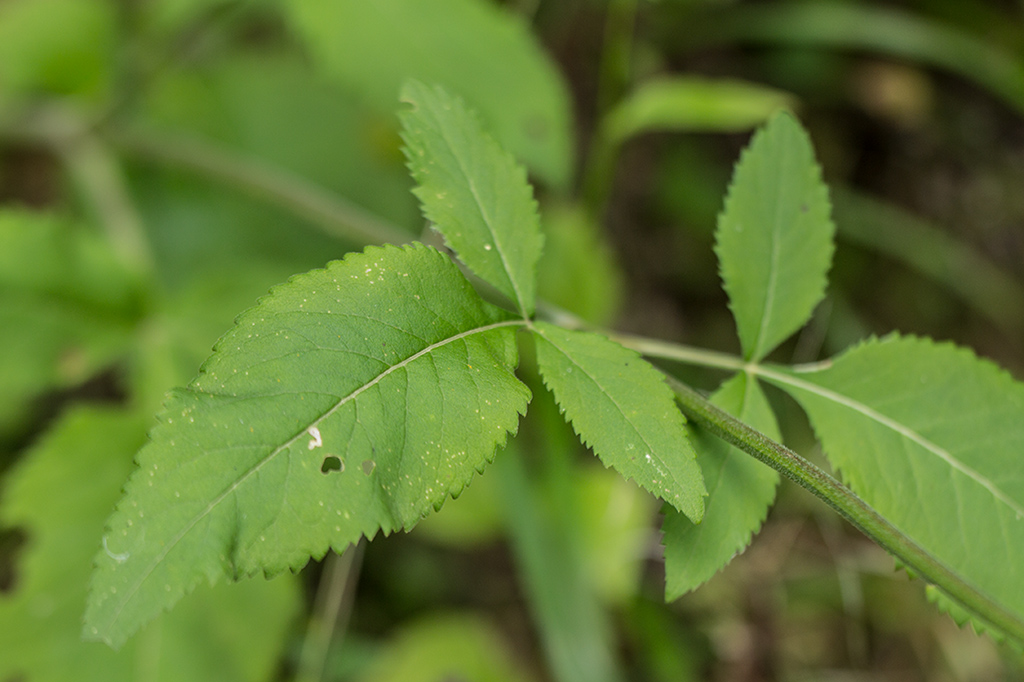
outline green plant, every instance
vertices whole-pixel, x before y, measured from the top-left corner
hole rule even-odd
[[[205,580],[295,570],[332,548],[340,552],[361,538],[408,528],[467,485],[525,414],[531,391],[516,379],[516,329],[530,332],[540,374],[574,429],[604,462],[666,502],[666,556],[670,596],[697,587],[746,544],[772,500],[776,481],[740,455],[709,446],[704,467],[714,473],[716,526],[705,518],[705,485],[667,384],[639,355],[603,336],[536,319],[535,269],[543,248],[536,208],[523,170],[481,130],[472,112],[444,92],[412,82],[403,90],[406,149],[425,214],[468,268],[504,297],[512,313],[482,300],[442,253],[425,246],[373,249],[292,279],[239,318],[191,385],[170,398],[104,537],[84,632],[118,646],[140,626]],[[762,365],[762,358],[805,323],[823,295],[832,248],[828,198],[805,135],[790,116],[779,115],[759,134],[739,164],[719,225],[716,245],[745,355],[737,358],[708,357],[704,363],[741,371],[719,395],[723,412],[680,383],[674,386],[688,416],[809,488],[940,591],[942,606],[1024,642],[1015,580],[1000,567],[1013,565],[1021,503],[1005,474],[1020,440],[1024,387],[968,352],[922,340],[896,337],[865,343],[835,361],[812,367],[780,368]],[[881,515],[808,463],[728,415],[729,410],[775,433],[759,377],[790,391],[807,410],[834,462]],[[650,355],[702,362],[701,353],[632,337],[626,342]]]
[[[0,135],[9,145],[51,149],[64,164],[83,204],[49,214],[9,208],[0,215],[1,438],[10,450],[41,432],[4,479],[0,555],[14,568],[13,590],[0,596],[0,679],[91,679],[268,679],[275,674],[303,679],[525,679],[479,615],[426,614],[378,650],[376,641],[341,636],[368,537],[416,528],[453,545],[505,531],[551,675],[558,680],[617,680],[636,675],[616,653],[624,629],[652,653],[640,667],[656,679],[700,678],[700,647],[662,611],[633,600],[640,561],[627,561],[661,503],[666,597],[675,600],[707,582],[750,544],[775,501],[780,472],[814,493],[925,581],[939,608],[1016,646],[1024,641],[1023,606],[1016,588],[1021,500],[1014,458],[1023,441],[1024,388],[996,365],[950,344],[897,334],[860,341],[830,361],[771,363],[824,299],[837,229],[808,136],[790,113],[798,98],[777,89],[740,81],[676,76],[631,82],[628,54],[634,2],[611,2],[594,131],[577,194],[573,191],[568,97],[554,70],[519,21],[480,1],[444,0],[425,13],[419,2],[289,2],[285,13],[325,76],[359,94],[357,103],[305,72],[289,51],[255,57],[226,38],[239,16],[266,32],[277,8],[196,2],[127,8],[118,25],[111,4],[9,3],[3,87],[15,96],[0,111]],[[597,228],[622,150],[640,135],[663,130],[741,132],[766,121],[737,164],[713,240],[740,346],[729,354],[608,330],[623,292],[614,257]],[[1011,333],[1019,329],[1019,310],[994,307],[991,292],[1017,291],[1014,281],[927,226],[912,226],[936,254],[928,258],[873,225],[907,225],[909,219],[841,191],[836,215],[861,216],[857,229],[841,222],[837,235],[908,260]],[[1000,50],[962,39],[959,58],[933,49],[947,32],[902,14],[924,43],[812,29],[822,18],[810,4],[792,6],[778,26],[744,9],[704,38],[857,45],[967,73],[1012,104],[1018,103],[1013,77],[987,77],[976,66]],[[30,398],[89,380],[116,394],[113,406],[72,406],[44,429]],[[208,20],[228,47],[201,70],[160,71],[170,52]],[[779,443],[793,439],[793,401],[801,406],[844,486]],[[413,242],[417,211],[408,197],[388,113],[406,76],[400,114],[406,159],[428,228]],[[312,558],[325,560],[300,576],[319,582],[305,626],[296,628],[303,598],[293,574]],[[110,41],[118,26],[130,26],[138,60],[111,65]],[[884,24],[889,14],[835,2],[858,25]],[[68,34],[86,56],[78,71],[58,67]],[[245,310],[191,383],[182,390],[212,342],[239,310]],[[229,193],[209,192],[212,179],[278,208],[269,212]],[[577,435],[616,475],[577,459]],[[12,50],[27,25],[50,38]],[[84,631],[79,626],[92,557],[96,559]],[[393,581],[415,590],[420,563]],[[133,471],[113,517],[101,527],[129,471]],[[327,234],[298,233],[298,215]],[[211,97],[238,106],[232,117],[210,104]],[[35,92],[70,94],[73,106]],[[540,211],[525,168],[540,185]],[[950,276],[946,264],[983,280]]]

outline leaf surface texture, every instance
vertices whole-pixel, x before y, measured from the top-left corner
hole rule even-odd
[[[883,340],[871,340],[843,354],[826,368],[810,372],[773,372],[765,377],[787,391],[805,408],[829,458],[856,493],[943,562],[1017,614],[1024,615],[1024,592],[1020,589],[1024,559],[1024,478],[1020,464],[1024,443],[1024,386],[1003,370],[965,349],[911,337],[890,336]]]
[[[296,569],[331,548],[340,551],[362,537],[409,527],[462,488],[487,463],[525,410],[530,393],[512,374],[517,361],[513,322],[504,312],[482,301],[449,258],[426,246],[371,248],[288,281],[239,318],[189,388],[172,394],[109,525],[109,551],[98,554],[84,634],[118,645],[133,631],[203,580]]]
[[[779,477],[776,471],[706,431],[695,428],[692,437],[708,491],[704,519],[696,525],[674,510],[666,510],[663,524],[665,552],[666,599],[675,599],[703,584],[748,546],[752,537],[760,528],[774,500]],[[711,399],[713,403],[775,440],[780,440],[779,429],[769,403],[756,379],[746,374],[738,374],[723,384]]]
[[[683,417],[661,375],[635,352],[621,346],[598,334],[568,330],[541,321],[536,326],[537,359],[545,385],[551,390],[564,414],[582,440],[609,466],[696,521],[702,518],[706,492],[693,449],[686,436]]]
[[[833,250],[834,227],[831,220],[829,198],[807,134],[790,114],[780,111],[755,136],[737,164],[716,232],[716,246],[724,287],[728,293],[745,359],[759,361],[806,323],[824,293]]]
[[[403,88],[402,99],[413,106],[401,114],[409,166],[419,186],[413,191],[422,203],[425,215],[443,235],[447,244],[471,270],[507,296],[526,317],[533,313],[535,299],[535,271],[543,246],[536,204],[524,169],[483,130],[476,116],[463,103],[440,88],[411,81]]]

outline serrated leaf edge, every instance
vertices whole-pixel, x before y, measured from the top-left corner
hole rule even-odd
[[[636,434],[647,445],[647,450],[657,462],[659,474],[668,477],[670,468],[657,456],[655,447],[649,444],[640,431],[632,423],[626,415],[627,413],[618,403],[591,374],[587,372],[541,330],[536,326],[531,326],[531,330],[550,344],[564,356],[596,385],[600,388],[603,394],[615,405]],[[693,510],[693,517],[688,510],[676,509],[685,515],[694,523],[699,523],[704,513],[704,498],[708,495],[705,488],[697,497],[697,508]],[[579,431],[574,419],[567,418],[574,432],[584,445],[597,453],[589,439]],[[633,480],[645,490],[649,490],[633,477],[628,476],[612,464],[607,462],[598,454],[599,459],[606,468],[611,468],[628,480]],[[635,355],[636,360],[645,364],[654,369],[640,354],[628,348],[623,347],[607,337],[603,337],[608,341]],[[541,377],[545,387],[554,395],[555,393],[547,378],[546,374],[541,371]],[[562,403],[556,399],[556,403],[562,416],[567,417],[566,409]],[[679,411],[681,425],[684,429],[687,421],[684,415]],[[672,479],[682,489],[689,487],[681,484],[672,474]],[[676,508],[672,503],[659,496],[666,504]],[[701,486],[703,489],[703,477],[701,477]]]
[[[773,294],[780,270],[777,266],[778,252],[778,241],[773,230],[771,257],[772,261],[771,276],[757,335],[749,354],[745,354],[746,359],[755,362],[765,357],[773,348],[762,349],[768,320],[776,299]],[[757,130],[735,164],[735,168],[739,168],[750,156],[758,139],[765,134],[773,119],[781,117],[788,117],[794,122],[802,135],[810,146],[810,141],[799,120],[788,111],[780,109],[766,124]],[[832,235],[835,233],[834,221],[831,217],[832,209],[831,197],[827,186],[824,182],[822,170],[811,145],[810,149],[812,162],[808,169],[808,173],[818,186],[817,191],[826,206],[832,226]],[[726,214],[734,198],[735,171],[727,189],[722,211],[718,214],[717,221],[719,225]],[[820,277],[824,284],[819,301],[824,297],[824,290],[827,285],[830,266]],[[723,259],[717,237],[713,249],[721,265]],[[813,307],[798,327],[788,334],[787,338],[803,326],[813,313]],[[829,245],[829,259],[830,263],[835,250],[834,235]],[[728,306],[733,313],[734,318],[738,319],[730,296]],[[720,266],[719,271],[724,283],[725,279]],[[784,150],[788,153],[791,147]]]
[[[443,130],[437,130],[449,148],[458,165],[460,171],[472,193],[475,204],[481,215],[491,237],[504,269],[504,273],[515,294],[516,302],[523,317],[527,318],[532,315],[535,302],[525,300],[519,284],[510,267],[505,248],[494,226],[495,221],[489,216],[484,204],[480,199],[474,177],[467,169],[462,155]],[[528,182],[526,169],[511,153],[504,149],[484,127],[477,112],[468,106],[461,97],[449,93],[436,84],[432,89],[443,93],[457,104],[477,126],[477,133],[486,145],[490,146],[499,156],[513,168],[513,172],[530,188],[530,199],[534,217],[538,216],[538,205],[532,189]],[[429,89],[427,85],[415,79],[410,79],[401,89],[400,101],[412,106],[414,110],[420,106],[416,101],[412,100],[407,88],[412,85]],[[447,246],[459,256],[458,249],[451,243],[443,225],[438,228]],[[415,178],[416,173],[412,166],[413,156],[407,146],[402,149],[407,158],[410,172]],[[480,278],[487,279],[468,263],[466,263]],[[406,145],[409,144],[404,130],[401,136]],[[418,186],[413,190],[417,197],[422,188]],[[534,262],[532,275],[535,276],[536,262]]]
[[[776,371],[762,365],[755,368],[757,374],[774,383],[791,386],[814,394],[859,413],[915,443],[942,460],[952,468],[968,477],[984,488],[998,500],[1014,511],[1018,517],[1024,517],[1024,507],[1010,497],[988,478],[957,459],[947,450],[908,427],[855,400],[836,392],[813,383],[805,381],[791,375]],[[978,357],[968,349],[951,344],[935,344],[936,348],[945,346],[968,355],[977,361],[998,370],[1001,375],[1010,376],[1001,368]],[[850,349],[847,354],[869,344],[883,342],[893,339],[906,340],[921,340],[914,336],[891,335],[882,340],[870,339]],[[831,363],[826,366],[817,365],[802,372],[808,374],[818,371],[825,371]]]

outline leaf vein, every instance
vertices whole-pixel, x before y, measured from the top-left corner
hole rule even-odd
[[[171,539],[125,593],[111,620],[111,624],[117,621],[126,606],[156,568],[193,528],[232,493],[279,454],[288,448],[306,433],[308,428],[319,424],[367,390],[377,385],[392,373],[405,368],[420,358],[426,356],[450,343],[500,328],[514,326],[522,326],[526,322],[522,320],[508,320],[470,329],[448,337],[426,347],[388,368],[341,399],[323,414],[264,457],[209,503],[206,507],[190,520],[180,532]]]
[[[951,467],[973,480],[996,498],[1015,512],[1018,517],[1024,517],[1024,508],[1012,498],[990,479],[958,459],[946,449],[931,441],[916,431],[884,415],[860,402],[821,386],[777,372],[762,366],[751,366],[749,370],[773,381],[789,385],[812,393],[855,411],[915,443],[938,457]]]

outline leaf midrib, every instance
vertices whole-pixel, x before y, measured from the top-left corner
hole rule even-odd
[[[493,220],[490,216],[478,191],[475,175],[469,171],[458,148],[451,139],[446,128],[439,126],[439,130],[468,186],[485,225],[492,238],[506,276],[515,294],[517,304],[521,315],[526,319],[529,315],[522,293],[516,279],[513,275],[503,244],[493,224]]]
[[[767,351],[762,348],[771,317],[773,313],[777,287],[781,271],[779,267],[780,250],[782,241],[779,233],[782,229],[783,202],[776,197],[775,212],[773,223],[773,228],[770,232],[771,246],[769,280],[766,290],[764,306],[757,336],[749,360],[756,361],[761,359]],[[781,153],[784,157],[778,164],[783,167],[787,167],[785,156],[790,153],[790,146],[783,146]]]
[[[748,369],[770,381],[787,385],[804,390],[853,410],[919,445],[927,451],[938,457],[951,467],[974,481],[988,491],[992,496],[1015,512],[1018,517],[1024,517],[1024,508],[1000,488],[990,479],[958,459],[947,450],[929,440],[916,431],[880,413],[866,405],[849,397],[823,387],[771,369],[761,365],[750,365]]]
[[[559,346],[538,327],[533,327],[534,331],[548,342],[574,366],[578,368],[601,392],[616,408],[640,440],[645,444],[646,448],[651,454],[652,458],[656,459],[679,489],[685,490],[687,486],[676,477],[672,467],[657,454],[656,449],[644,436],[628,417],[625,410],[595,377],[577,362],[564,350]],[[676,508],[682,513],[686,514],[684,510]]]
[[[507,320],[467,330],[433,343],[398,363],[390,366],[375,377],[342,398],[322,415],[308,424],[293,436],[270,452],[215,498],[203,510],[190,520],[182,530],[169,542],[144,571],[132,587],[125,592],[125,596],[109,621],[106,631],[110,630],[117,621],[128,604],[157,567],[187,534],[225,499],[264,466],[306,434],[310,428],[317,426],[344,406],[397,370],[407,367],[418,359],[427,355],[450,343],[499,328],[525,325],[525,320]]]

